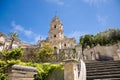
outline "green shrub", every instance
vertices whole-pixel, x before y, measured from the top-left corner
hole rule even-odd
[[[16,60],[12,59],[13,60],[7,60],[7,66],[11,66],[15,64],[19,64],[21,61],[20,60]]]
[[[64,80],[64,70],[62,65],[60,66],[59,66],[54,69],[53,70],[53,71],[49,73],[49,74],[45,80]]]
[[[0,80],[7,80],[6,77],[7,79],[7,75],[3,73],[0,73]]]
[[[17,60],[18,59],[23,55],[23,50],[20,48],[15,48],[17,49],[13,49],[6,51],[2,51],[2,55],[6,60],[15,59]]]
[[[51,76],[52,75],[54,75],[59,76],[57,75],[56,75],[57,71],[59,74],[59,72],[61,73],[58,75],[62,76],[63,74],[63,69],[64,71],[63,67],[63,64],[59,63],[61,64],[57,64],[45,63],[39,63],[25,62],[21,62],[20,60],[16,60],[12,59],[13,60],[7,60],[7,62],[3,61],[0,60],[0,74],[1,72],[0,76],[0,80],[5,80],[4,77],[6,77],[6,76],[4,72],[5,68],[5,66],[8,67],[13,65],[16,64],[27,66],[31,66],[37,68],[38,72],[38,74],[36,76],[37,80],[45,80]],[[54,77],[50,78],[53,79],[53,78]],[[55,75],[54,73],[55,72]]]
[[[37,74],[37,79],[39,80],[43,80],[47,79],[48,76],[56,69],[60,69],[64,66],[60,64],[56,64],[44,63],[42,67],[43,71],[43,72]]]
[[[1,60],[0,61],[0,67],[4,67],[5,64],[6,66],[6,62]]]
[[[5,61],[0,60],[0,80],[6,80],[6,76],[8,75],[5,74],[5,70],[6,62]]]

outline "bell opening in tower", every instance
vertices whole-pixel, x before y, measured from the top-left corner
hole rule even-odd
[[[56,28],[56,25],[54,25],[54,28]]]
[[[56,38],[56,35],[54,35],[54,38]]]

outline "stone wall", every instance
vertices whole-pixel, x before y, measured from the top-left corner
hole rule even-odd
[[[84,50],[85,59],[88,60],[120,60],[119,53],[117,52],[119,48],[118,49],[118,45],[106,46],[102,46],[98,45],[92,48],[88,48]]]

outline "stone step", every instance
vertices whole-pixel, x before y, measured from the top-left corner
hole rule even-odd
[[[109,65],[113,65],[117,66],[120,65],[120,63],[105,63],[103,64],[86,64],[87,67],[92,66],[100,66],[101,67],[107,65],[105,66]]]
[[[119,61],[102,61],[90,62],[84,62],[89,65],[96,65],[107,64],[111,64],[120,63],[120,59]],[[92,63],[93,63],[94,64],[92,64]]]
[[[103,67],[116,66],[120,66],[119,64],[120,64],[120,63],[117,64],[107,64],[95,65],[87,65],[86,63],[86,66],[87,68],[92,67]]]
[[[90,69],[101,69],[114,68],[120,68],[120,65],[117,66],[113,65],[110,65],[106,66],[96,66],[95,67],[93,66],[86,67],[88,66],[85,67],[89,70]]]
[[[120,80],[120,78],[105,78],[103,79],[93,79],[96,80]]]
[[[111,65],[120,65],[120,63],[108,63],[96,64],[93,63],[89,64],[86,63],[87,66],[98,66]]]
[[[100,75],[98,76],[103,75],[109,75],[116,74],[120,74],[120,70],[116,71],[108,71],[104,72],[106,71],[102,72],[89,72],[91,73],[87,72],[88,77],[89,76],[96,75]]]
[[[87,71],[97,70],[101,70],[114,69],[119,69],[120,71],[120,66],[108,66],[106,67],[95,67],[87,68],[86,66]]]
[[[100,61],[86,62],[87,77],[87,80],[120,80],[120,60],[118,61]]]
[[[113,71],[120,71],[120,67],[119,69],[117,68],[110,69],[112,68],[108,69],[106,69],[98,70],[100,69],[96,70],[98,69],[91,70],[87,70],[87,73],[91,73],[100,72],[98,73],[102,72]]]
[[[113,74],[111,75],[101,75],[103,76],[99,75],[87,76],[87,80],[94,79],[99,79],[112,78],[120,78],[120,74]]]
[[[101,79],[86,79],[89,80],[120,80],[120,78],[103,78]]]
[[[85,60],[85,63],[109,63],[116,62],[120,62],[120,60],[115,60],[117,61],[112,60],[110,61],[88,61],[86,62]]]

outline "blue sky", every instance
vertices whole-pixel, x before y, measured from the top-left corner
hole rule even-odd
[[[0,32],[7,34],[10,32],[16,31],[20,36],[20,40],[29,43],[36,44],[37,41],[40,37],[41,35],[42,39],[45,39],[48,35],[48,33],[50,26],[49,26],[52,19],[55,15],[55,14],[57,10],[57,15],[60,19],[63,24],[65,37],[66,36],[69,37],[74,37],[77,39],[77,43],[78,41],[80,36],[86,34],[96,34],[110,28],[120,28],[120,0],[0,0]]]

